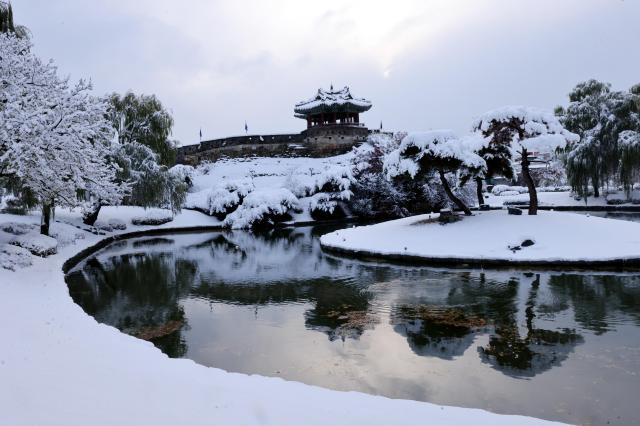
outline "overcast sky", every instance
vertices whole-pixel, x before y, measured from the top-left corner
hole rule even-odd
[[[281,133],[302,131],[306,123],[292,116],[295,102],[312,97],[319,87],[350,85],[355,96],[369,98],[374,107],[360,118],[371,127],[378,127],[381,120],[389,130],[423,130],[449,127],[460,133],[467,131],[472,119],[486,110],[505,105],[522,104],[552,109],[555,105],[566,102],[566,94],[580,80],[595,78],[611,82],[616,89],[627,89],[640,80],[640,0],[384,0],[317,1],[291,0],[13,0],[15,21],[31,29],[36,53],[55,60],[62,74],[92,79],[96,94],[132,90],[137,93],[156,94],[175,117],[174,137],[182,144],[197,143],[200,126],[206,139],[243,133],[246,119],[250,133]]]

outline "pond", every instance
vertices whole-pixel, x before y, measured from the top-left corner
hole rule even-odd
[[[634,274],[449,269],[376,264],[341,258],[321,252],[318,237],[334,228],[311,227],[276,230],[259,234],[237,231],[145,237],[115,243],[82,262],[66,276],[72,299],[97,320],[152,342],[171,357],[186,357],[204,365],[236,372],[273,376],[339,390],[352,390],[390,397],[410,399],[583,424],[638,424],[637,400],[640,389],[640,277]]]

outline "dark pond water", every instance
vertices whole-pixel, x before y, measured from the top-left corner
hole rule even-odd
[[[318,237],[332,228],[296,228],[255,235],[247,232],[184,234],[136,239],[112,244],[74,269],[66,278],[72,298],[90,315],[127,333],[149,339],[169,356],[190,358],[201,364],[236,372],[275,376],[339,390],[355,390],[374,394],[518,414],[582,424],[639,424],[638,399],[640,392],[640,278],[634,274],[576,273],[442,269],[373,264],[338,258],[321,252]]]

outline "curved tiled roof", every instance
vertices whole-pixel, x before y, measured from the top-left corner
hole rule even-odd
[[[315,97],[311,99],[297,103],[294,109],[296,116],[314,114],[324,112],[355,112],[359,113],[364,112],[370,109],[372,105],[371,101],[361,98],[354,98],[350,92],[349,87],[345,86],[342,90],[334,91],[332,87],[328,92],[319,88]]]

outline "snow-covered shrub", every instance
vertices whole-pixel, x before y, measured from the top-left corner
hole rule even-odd
[[[224,225],[236,229],[270,226],[277,222],[285,220],[290,217],[288,212],[298,206],[298,200],[290,190],[283,188],[275,189],[261,189],[253,191],[246,196],[239,207],[225,218]]]
[[[0,267],[9,270],[14,271],[18,269],[27,267],[32,264],[32,257],[29,250],[19,247],[7,244],[2,244],[0,247]]]
[[[173,221],[173,215],[172,211],[164,209],[150,209],[145,211],[144,215],[132,217],[132,224],[140,226],[143,225],[159,225]]]
[[[53,254],[57,253],[58,243],[56,239],[48,236],[36,233],[29,233],[27,234],[19,235],[12,239],[9,244],[23,248],[35,255],[42,257],[46,257]]]
[[[222,220],[230,213],[236,210],[246,196],[254,190],[254,184],[249,180],[241,180],[239,181],[230,181],[218,186],[194,193],[188,195],[185,204],[185,208],[197,210]]]
[[[344,212],[338,208],[338,201],[349,200],[352,195],[350,188],[354,179],[350,167],[339,165],[329,165],[320,170],[312,169],[306,170],[294,169],[289,172],[284,184],[285,188],[289,190],[297,197],[304,198],[309,197],[309,201],[307,206],[311,215],[317,220],[327,219],[342,216],[344,216]]]
[[[103,231],[110,232],[117,230],[126,230],[127,226],[125,222],[117,218],[113,218],[106,221],[100,220],[96,221],[93,226],[98,229]]]
[[[322,171],[317,177],[315,183],[315,188],[316,192],[311,197],[309,203],[309,211],[312,217],[317,220],[329,219],[338,217],[342,217],[346,214],[341,209],[337,208],[339,205],[339,201],[345,201],[350,199],[352,195],[350,188],[353,181],[353,177],[351,171],[348,167],[340,166],[331,166]]]
[[[71,225],[64,223],[56,222],[50,227],[49,235],[57,240],[60,247],[66,246],[75,243],[77,240],[86,238],[83,231]]]
[[[537,188],[539,192],[567,192],[571,191],[571,186],[561,185],[559,186],[544,186]]]
[[[492,194],[497,196],[506,195],[516,195],[521,194],[528,193],[528,188],[521,186],[499,185],[494,185],[491,191]],[[505,194],[505,192],[510,192],[510,194]],[[515,194],[511,193],[515,192]]]
[[[549,163],[546,167],[532,168],[530,171],[532,177],[538,187],[544,187],[565,186],[567,183],[567,178],[564,166],[558,159]]]
[[[195,174],[195,169],[193,166],[185,165],[178,164],[169,169],[169,173],[176,177],[177,179],[181,180],[186,184],[188,188],[192,188]]]
[[[38,228],[38,225],[30,223],[10,222],[7,222],[0,224],[0,230],[15,235],[22,235],[34,231]]]
[[[120,219],[114,218],[112,218],[107,221],[107,225],[111,226],[113,230],[126,230],[127,226],[126,222]]]
[[[0,212],[5,213],[19,215],[27,215],[30,206],[26,205],[24,201],[21,197],[10,194],[8,195],[4,195],[0,201]]]
[[[503,196],[516,196],[522,194],[518,191],[510,190],[505,190],[507,191],[503,191],[498,195]]]

